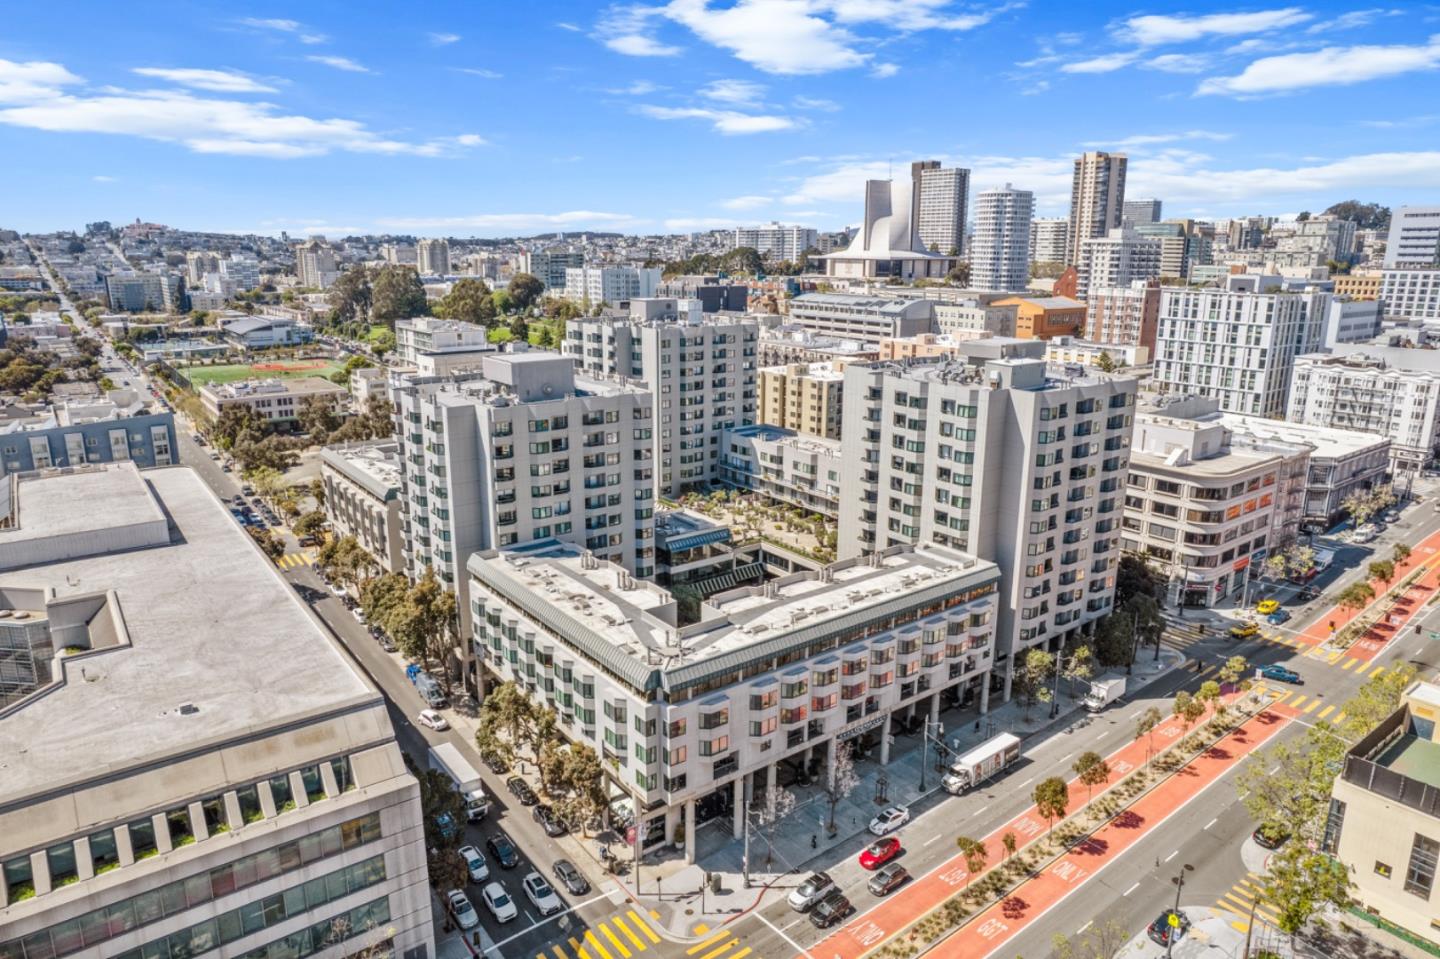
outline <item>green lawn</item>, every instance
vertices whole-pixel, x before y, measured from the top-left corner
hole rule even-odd
[[[268,364],[262,363],[253,365],[235,364],[181,367],[181,372],[197,386],[212,383],[225,383],[247,379],[279,378],[284,379],[317,376],[327,378],[342,368],[340,363],[324,360],[324,365],[313,369],[256,369]],[[274,361],[283,365],[307,365],[307,361]]]

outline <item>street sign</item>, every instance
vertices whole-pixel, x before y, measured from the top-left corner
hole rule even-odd
[[[1180,924],[1180,919],[1178,915],[1172,912],[1168,916],[1167,920],[1168,924],[1171,928],[1178,928]]]

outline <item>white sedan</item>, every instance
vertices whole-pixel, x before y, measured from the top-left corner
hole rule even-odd
[[[446,895],[448,907],[456,922],[462,930],[469,930],[479,925],[479,918],[467,896],[461,890],[451,890]]]
[[[482,898],[497,922],[502,923],[515,919],[518,914],[518,910],[513,900],[509,897],[501,883],[497,882],[491,882],[482,889]]]
[[[445,731],[450,728],[447,720],[437,711],[433,709],[424,709],[419,714],[417,719],[420,724],[430,729],[437,731]]]
[[[467,845],[461,847],[458,851],[460,856],[466,865],[472,882],[480,883],[489,878],[488,864],[478,849],[473,846]]]
[[[869,824],[869,831],[876,836],[883,836],[899,828],[909,821],[910,815],[908,808],[896,805],[882,810]]]
[[[542,915],[549,915],[564,908],[563,903],[549,884],[538,872],[532,872],[524,877],[523,884],[526,895]]]

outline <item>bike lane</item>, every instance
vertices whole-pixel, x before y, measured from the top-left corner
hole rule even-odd
[[[1362,610],[1353,610],[1336,604],[1331,607],[1304,630],[1299,633],[1296,638],[1308,645],[1317,646],[1327,641],[1333,635],[1329,624],[1334,623],[1336,632],[1381,600],[1389,586],[1377,580],[1368,580],[1369,585],[1376,591],[1376,598]],[[1440,567],[1440,531],[1436,531],[1413,548],[1412,554],[1405,566],[1397,572],[1397,576],[1408,575],[1417,563],[1426,568],[1426,573],[1419,582],[1430,583],[1430,590],[1435,589],[1435,578]],[[1383,649],[1383,642],[1364,658],[1368,660]],[[1370,650],[1372,644],[1365,647]]]
[[[896,893],[880,901],[868,911],[853,919],[810,949],[812,955],[836,959],[857,959],[960,890],[969,878],[963,856],[958,854],[925,875],[917,877]],[[1151,746],[1147,739],[1137,739],[1106,756],[1111,775],[1092,794],[1075,778],[1068,780],[1069,798],[1066,816],[1086,805],[1087,794],[1097,798],[1140,765],[1144,764]],[[1019,815],[983,838],[989,864],[1000,863],[1005,854],[1002,838],[1006,833],[1015,833],[1018,852],[1046,834],[1047,824],[1032,805]],[[1152,734],[1157,751],[1187,733],[1186,727],[1177,717],[1171,716],[1158,725]],[[1230,737],[1245,734],[1247,724]],[[1208,713],[1191,730],[1209,719]]]

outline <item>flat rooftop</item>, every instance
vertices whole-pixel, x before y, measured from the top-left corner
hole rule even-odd
[[[379,695],[351,668],[313,615],[195,473],[181,466],[138,472],[128,465],[93,471],[79,499],[73,477],[35,479],[18,485],[20,516],[36,509],[56,531],[90,523],[102,546],[119,521],[158,514],[170,523],[169,535],[160,545],[122,549],[0,572],[0,590],[47,589],[60,599],[113,592],[129,643],[61,660],[60,682],[45,694],[21,702],[0,719],[0,804],[219,742],[244,737],[343,707],[376,701]],[[70,519],[56,514],[100,513],[100,518]],[[104,503],[103,510],[76,510],[84,502]],[[149,501],[133,484],[138,475]]]
[[[1369,433],[1343,429],[1272,420],[1261,417],[1225,412],[1217,414],[1219,422],[1236,433],[1263,440],[1273,440],[1291,444],[1308,444],[1314,447],[1313,457],[1330,458],[1343,458],[1390,444],[1389,438]]]
[[[323,461],[382,500],[392,498],[398,494],[402,478],[402,465],[397,441],[380,441],[325,448],[321,449],[321,457]]]
[[[1409,734],[1404,734],[1374,758],[1374,762],[1410,779],[1424,783],[1430,787],[1440,789],[1440,744]]]
[[[792,430],[767,424],[756,424],[728,428],[727,432],[743,437],[772,442],[782,442],[799,449],[816,452],[830,456],[839,456],[841,452],[841,441],[801,433]]]
[[[118,533],[149,526],[152,533],[140,535],[139,542],[154,540],[154,524],[164,524],[165,516],[136,469],[107,469],[84,468],[56,472],[50,475],[22,474],[16,478],[16,496],[12,503],[16,526],[0,531],[0,570],[14,567],[26,556],[42,548],[45,542],[59,538],[95,538],[109,536],[114,543],[135,542],[135,538]],[[80,509],[77,504],[103,502],[104,509]]]

